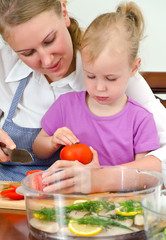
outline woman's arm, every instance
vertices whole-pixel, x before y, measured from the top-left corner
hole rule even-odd
[[[159,100],[155,98],[154,94],[145,80],[139,73],[136,73],[134,77],[130,78],[128,86],[126,92],[127,95],[133,99],[138,102],[153,114],[153,115],[157,129],[158,134],[160,143],[160,149],[148,153],[149,156],[152,155],[162,161],[165,159],[166,153],[166,111],[165,107],[161,104]]]

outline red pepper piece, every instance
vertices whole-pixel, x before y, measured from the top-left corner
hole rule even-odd
[[[26,176],[30,175],[34,173],[41,172],[43,170],[31,170],[27,172],[26,175]]]
[[[17,187],[12,185],[11,186],[10,184],[8,189],[4,189],[3,192],[2,190],[0,194],[5,197],[15,200],[17,200],[24,199],[24,195],[17,194],[16,191]]]
[[[2,193],[0,193],[2,196],[6,196],[6,194],[13,192],[15,192],[15,189],[13,188],[9,188],[11,189],[6,189],[0,192]]]
[[[9,187],[15,189],[19,188],[17,187],[19,186],[15,186],[10,184]]]
[[[24,196],[16,193],[17,192],[9,192],[4,195],[4,196],[9,198],[13,200],[17,200],[24,199]]]

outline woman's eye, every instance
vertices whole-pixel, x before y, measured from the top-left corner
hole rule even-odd
[[[31,56],[34,52],[34,50],[33,50],[26,52],[22,53],[22,55],[26,57]]]
[[[53,37],[53,38],[44,42],[45,45],[48,45],[52,43],[53,41],[54,43],[55,37]]]

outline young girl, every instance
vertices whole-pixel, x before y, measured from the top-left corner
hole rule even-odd
[[[62,96],[54,103],[42,119],[42,128],[33,145],[34,153],[41,158],[48,158],[63,145],[69,145],[76,142],[85,143],[97,151],[100,165],[120,165],[125,164],[129,167],[134,165],[140,168],[148,168],[152,170],[154,166],[145,167],[145,158],[142,162],[143,158],[148,152],[159,148],[159,142],[156,128],[152,114],[125,94],[129,79],[137,73],[141,60],[137,56],[139,42],[143,36],[144,21],[140,9],[133,3],[127,3],[119,6],[116,13],[110,13],[104,14],[96,18],[90,25],[83,36],[82,45],[82,58],[86,91],[69,93]],[[56,184],[45,189],[45,190],[56,189]],[[43,183],[50,183],[49,178],[45,178]],[[156,159],[155,164],[160,167],[160,162]],[[51,169],[56,168],[58,162]]]

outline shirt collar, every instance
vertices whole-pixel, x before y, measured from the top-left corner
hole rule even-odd
[[[20,80],[26,77],[32,72],[34,71],[30,68],[19,59],[18,60],[14,66],[10,71],[5,81],[5,82],[9,83],[7,82],[15,82]]]
[[[84,84],[83,70],[82,66],[81,55],[79,51],[77,51],[76,58],[76,70],[73,72],[68,76],[56,82],[52,82],[51,85],[56,87],[59,88],[69,85],[74,91],[79,91],[85,89]],[[19,59],[18,60],[14,66],[9,73],[5,81],[6,82],[15,82],[20,80],[26,77],[32,72],[34,72],[34,70],[29,67],[23,62]]]

